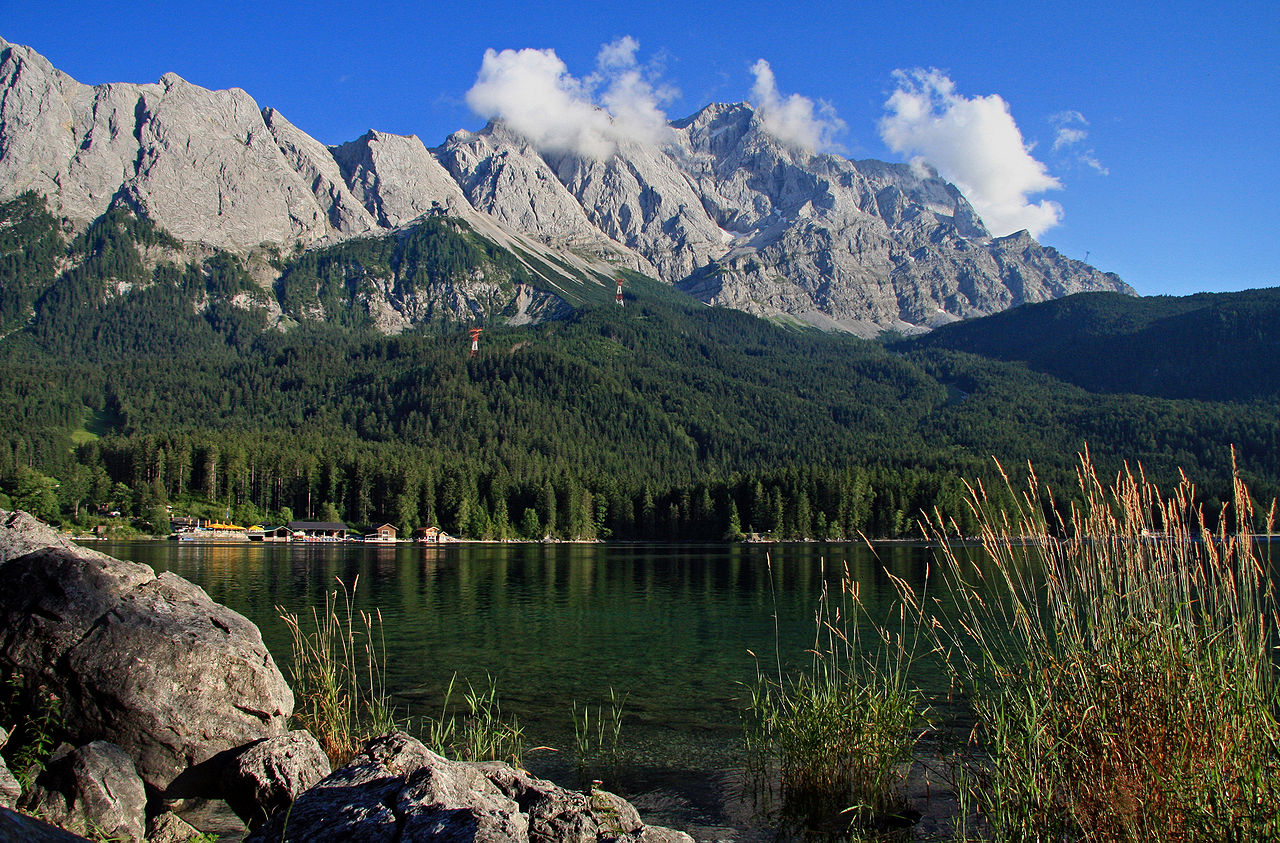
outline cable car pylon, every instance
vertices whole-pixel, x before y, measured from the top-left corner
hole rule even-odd
[[[478,327],[469,329],[469,332],[471,340],[470,357],[475,357],[478,352],[478,340],[483,329]]]

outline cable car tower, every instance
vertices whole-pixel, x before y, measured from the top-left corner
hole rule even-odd
[[[623,285],[623,280],[620,276],[617,280],[617,284],[615,300],[616,304],[620,307],[624,306]]]
[[[479,337],[482,332],[482,328],[477,327],[469,329],[469,332],[471,340],[470,357],[475,357],[478,352],[478,341]]]

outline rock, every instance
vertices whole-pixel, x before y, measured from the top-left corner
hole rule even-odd
[[[618,142],[614,155],[601,159],[534,148],[527,140],[496,123],[477,133],[456,132],[435,152],[475,207],[554,246],[590,249],[600,234],[640,256],[658,277],[707,302],[770,317],[794,317],[825,328],[873,334],[886,327],[907,331],[1085,290],[1131,290],[1117,278],[1040,246],[1024,234],[1026,249],[990,235],[960,192],[928,169],[814,153],[779,141],[751,105],[714,104],[685,120],[672,123],[665,145]]]
[[[21,785],[2,759],[0,759],[0,807],[15,808],[22,794],[22,789]]]
[[[104,741],[95,742],[52,758],[37,778],[27,806],[30,812],[62,827],[79,831],[85,834],[121,840],[144,840],[146,792],[132,761],[120,747]]]
[[[360,138],[330,150],[354,196],[362,201],[369,214],[384,228],[397,227],[433,210],[448,211],[456,215],[472,210],[458,186],[438,161],[431,156],[420,139],[415,136],[401,136],[371,130]]]
[[[473,763],[450,761],[432,752],[410,736],[399,733],[371,740],[358,757],[297,798],[289,812],[278,812],[248,840],[261,841],[336,839],[366,841],[528,841],[535,843],[562,841],[692,841],[687,835],[644,826],[634,808],[617,796],[598,791],[591,796],[564,789],[499,762]]]
[[[46,527],[46,548],[6,560],[0,567],[0,670],[21,674],[30,687],[42,685],[61,700],[61,725],[74,743],[108,740],[126,750],[147,783],[162,792],[186,769],[231,748],[283,733],[293,705],[292,694],[263,643],[258,629],[242,616],[210,600],[200,588],[168,572],[157,577],[150,567],[63,545],[54,531]],[[37,544],[43,539],[29,523],[20,541]],[[209,784],[190,776],[183,786],[195,791]],[[15,522],[4,512],[0,523]]]
[[[320,781],[332,771],[329,760],[317,741],[309,732],[298,730],[284,735],[259,741],[240,751],[230,761],[222,777],[223,797],[250,829],[255,829],[276,811],[288,807],[300,794]]]
[[[0,841],[21,841],[25,843],[84,843],[88,839],[29,816],[0,806]]]
[[[348,236],[363,234],[376,229],[377,224],[351,193],[336,162],[326,147],[294,126],[271,107],[262,110],[264,122],[271,132],[280,151],[289,165],[310,185],[318,205],[327,211],[330,224],[337,233]]]
[[[115,201],[125,201],[179,238],[231,249],[250,249],[265,241],[275,243],[310,242],[333,233],[329,212],[278,146],[256,103],[243,90],[209,91],[169,73],[153,84],[81,85],[30,49],[0,41],[0,133],[6,138],[0,161],[0,196],[7,198],[32,188],[48,198],[56,212],[86,223],[100,215]]]
[[[22,787],[1,757],[0,759],[0,806],[14,808],[22,794]],[[7,730],[0,726],[0,750],[6,745],[9,737]]]
[[[527,824],[519,809],[479,772],[443,759],[409,736],[401,733],[372,740],[356,758],[301,795],[286,814],[278,812],[248,840],[265,841],[336,839],[358,841],[399,840],[527,840]]]
[[[645,826],[633,806],[616,795],[597,789],[589,796],[580,792],[567,790],[500,762],[481,762],[475,765],[528,815],[530,841],[596,841],[600,835],[624,836],[638,833]]]
[[[81,548],[63,534],[27,513],[23,511],[7,512],[0,509],[0,565],[10,560],[28,553],[48,547],[55,547],[94,555],[96,552]]]
[[[147,843],[186,843],[196,838],[202,838],[202,832],[171,811],[165,811],[153,817],[148,821],[146,837]]]

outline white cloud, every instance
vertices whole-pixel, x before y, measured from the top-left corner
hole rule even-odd
[[[635,55],[639,47],[639,42],[630,35],[626,35],[602,46],[597,57],[597,64],[602,68],[608,68],[612,67],[625,68],[634,67],[636,63]]]
[[[661,144],[669,138],[671,132],[666,114],[660,106],[677,98],[678,92],[670,86],[652,81],[659,76],[655,66],[643,67],[636,62],[635,54],[639,46],[638,42],[629,35],[602,46],[597,58],[597,72],[590,80],[593,86],[604,85],[605,89],[598,99],[612,116],[617,136],[649,144]]]
[[[1084,128],[1090,124],[1079,111],[1064,111],[1056,114],[1049,118],[1050,123],[1055,126],[1056,132],[1052,150],[1057,153],[1069,153],[1075,162],[1087,166],[1103,175],[1109,175],[1109,171],[1098,159],[1093,149],[1082,150],[1078,148],[1088,138],[1088,131]]]
[[[796,93],[784,98],[780,95],[772,68],[766,60],[760,58],[750,69],[755,78],[751,98],[767,132],[782,142],[812,152],[834,152],[842,150],[835,138],[846,129],[846,124],[836,116],[833,107],[820,100],[816,107],[814,101]]]
[[[957,185],[993,233],[998,236],[1026,229],[1035,237],[1062,221],[1062,207],[1049,199],[1032,204],[1028,196],[1061,187],[1061,183],[1048,172],[1044,164],[1033,157],[1004,100],[998,95],[968,98],[956,93],[953,81],[937,69],[895,70],[896,89],[885,103],[887,113],[878,124],[882,139],[893,151],[933,165],[943,177]]]
[[[1067,127],[1059,127],[1054,141],[1053,148],[1056,151],[1076,144],[1087,138],[1088,134],[1086,130]]]
[[[640,66],[634,58],[640,44],[633,38],[627,35],[601,48],[595,73],[583,80],[571,76],[565,63],[550,49],[486,50],[476,82],[465,96],[472,110],[486,119],[497,119],[544,151],[568,152],[603,161],[614,153],[617,143],[625,139],[660,144],[670,130],[661,105],[676,95],[671,88],[650,81],[656,71]]]

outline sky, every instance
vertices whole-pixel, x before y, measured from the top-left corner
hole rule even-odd
[[[325,144],[345,143],[370,129],[418,136],[433,147],[457,129],[477,130],[493,115],[518,124],[540,143],[606,156],[617,133],[660,142],[663,122],[688,116],[710,102],[753,102],[772,131],[798,146],[859,158],[929,163],[962,189],[994,233],[1027,228],[1044,244],[1118,275],[1143,295],[1175,295],[1280,285],[1280,2],[948,2],[942,0],[739,2],[431,2],[101,2],[0,0],[0,38],[30,46],[82,83],[151,82],[170,71],[207,88],[240,87]]]

